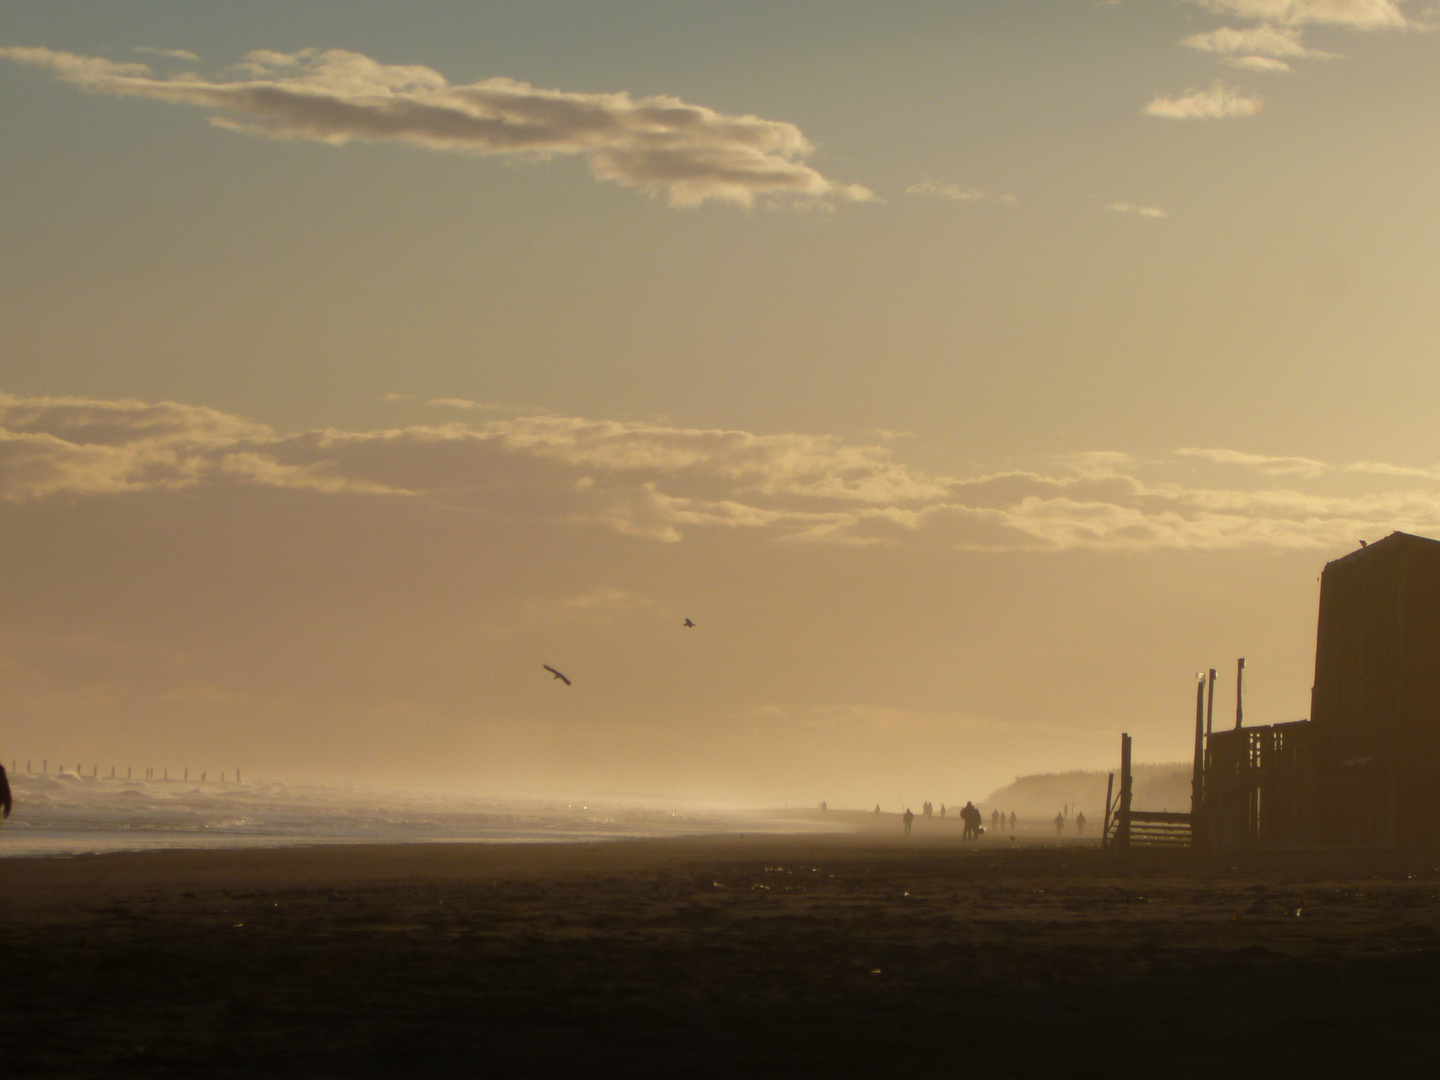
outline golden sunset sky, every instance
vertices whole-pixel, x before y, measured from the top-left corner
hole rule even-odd
[[[485,794],[871,806],[978,798],[1022,772],[1113,766],[1122,729],[1143,761],[1188,757],[1195,671],[1221,668],[1219,715],[1233,719],[1233,660],[1248,658],[1246,720],[1263,724],[1308,716],[1318,582],[1323,563],[1396,529],[1440,537],[1440,198],[1440,13],[1422,0],[891,0],[585,0],[346,2],[8,0],[0,20],[0,758],[246,769],[249,776],[438,786]]]

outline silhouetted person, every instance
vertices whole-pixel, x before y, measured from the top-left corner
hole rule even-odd
[[[820,805],[820,809],[822,813],[828,812],[828,807],[827,802],[823,801]]]
[[[942,802],[940,810],[940,818],[945,820],[946,814],[946,806]]]
[[[1057,834],[1063,834],[1065,820],[1062,812],[1058,812],[1054,820],[1057,832]]]
[[[1009,817],[1009,824],[1011,833],[1013,834],[1017,825],[1017,815],[1013,810]]]
[[[1001,817],[1000,813],[997,809],[992,810],[991,820],[992,822],[992,831],[998,831]]]
[[[1086,819],[1082,811],[1076,815],[1075,823],[1078,834],[1083,835],[1086,823]]]
[[[904,835],[911,835],[914,818],[914,814],[907,808],[904,813],[903,818],[903,827]]]
[[[933,804],[928,801],[926,801],[923,806],[923,813],[926,818],[933,816]]]
[[[964,827],[962,834],[962,840],[978,839],[981,819],[980,812],[968,800],[966,806],[960,811]]]
[[[0,820],[8,818],[12,809],[12,796],[4,766],[0,764]]]
[[[881,815],[881,808],[878,803],[875,808],[874,813],[878,820]]]

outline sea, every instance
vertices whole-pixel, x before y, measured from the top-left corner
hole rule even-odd
[[[700,809],[628,804],[623,800],[498,800],[431,792],[366,790],[297,784],[108,779],[64,773],[10,775],[14,806],[11,816],[0,825],[0,857],[82,855],[124,851],[268,847],[328,843],[558,843],[737,833],[827,832],[843,829],[805,812]]]

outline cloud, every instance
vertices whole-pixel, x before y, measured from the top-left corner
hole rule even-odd
[[[959,185],[932,180],[926,180],[912,185],[905,190],[907,194],[928,196],[948,199],[956,201],[977,201],[985,198],[985,191],[973,188],[964,188]]]
[[[1345,471],[1349,473],[1358,473],[1382,476],[1407,477],[1435,480],[1440,479],[1440,465],[1428,467],[1416,467],[1398,466],[1385,463],[1364,461],[1353,463],[1347,466]]]
[[[906,187],[906,194],[946,199],[953,201],[994,201],[1006,205],[1015,205],[1018,201],[1015,196],[1008,194],[991,197],[981,189],[928,179]]]
[[[1180,42],[1184,46],[1201,51],[1231,56],[1281,58],[1309,58],[1328,59],[1335,58],[1335,54],[1307,48],[1301,41],[1301,34],[1299,30],[1262,25],[1243,29],[1223,27],[1210,32],[1191,35]]]
[[[1239,57],[1226,58],[1223,62],[1229,66],[1241,69],[1272,73],[1289,73],[1292,69],[1289,64],[1281,60],[1261,56],[1251,55]]]
[[[1155,207],[1134,205],[1122,202],[1117,202],[1108,205],[1107,209],[1120,213],[1132,214],[1147,218],[1163,218],[1167,216],[1165,210]]]
[[[1143,110],[1145,115],[1174,119],[1215,119],[1229,117],[1245,117],[1258,115],[1264,108],[1262,99],[1244,96],[1240,91],[1226,88],[1218,82],[1207,90],[1188,90],[1179,98],[1157,96]]]
[[[1415,26],[1402,9],[1407,0],[1190,0],[1200,6],[1215,12],[1235,15],[1242,18],[1285,25],[1316,24],[1340,26],[1363,30],[1397,29]]]
[[[127,400],[107,401],[72,398],[18,398],[0,394],[0,501],[25,502],[57,495],[114,495],[156,490],[177,490],[226,479],[277,487],[333,492],[404,493],[362,477],[346,478],[335,473],[333,464],[325,461],[289,462],[264,451],[278,441],[270,428],[211,409],[168,402],[153,404]]]
[[[178,497],[182,492],[273,491],[294,498],[397,500],[458,514],[523,521],[538,528],[594,529],[647,542],[678,544],[697,531],[752,536],[761,542],[934,547],[971,550],[1112,551],[1324,548],[1391,529],[1440,534],[1440,469],[1362,462],[1339,468],[1307,457],[1263,455],[1223,448],[1190,448],[1142,457],[1112,450],[1073,454],[1029,468],[957,477],[931,475],[896,458],[892,446],[803,433],[765,434],[542,414],[377,430],[326,429],[290,434],[216,410],[181,403],[0,396],[0,503],[14,508],[46,501]],[[621,599],[608,593],[564,609],[615,607]]]
[[[665,193],[673,206],[694,206],[711,199],[746,206],[779,199],[805,205],[836,200],[865,201],[874,198],[868,188],[835,183],[804,162],[815,150],[795,124],[721,112],[664,95],[635,99],[627,93],[585,93],[546,89],[499,76],[471,84],[452,84],[428,66],[383,64],[362,54],[342,50],[248,53],[231,78],[208,78],[189,72],[159,77],[145,64],[125,63],[42,48],[0,48],[0,57],[46,69],[62,80],[94,93],[138,97],[211,110],[213,124],[279,140],[316,140],[337,146],[353,140],[398,142],[427,149],[522,159],[584,154],[595,177],[649,193]]]
[[[1329,469],[1324,462],[1302,457],[1274,457],[1245,453],[1223,449],[1181,448],[1175,451],[1177,455],[1203,458],[1217,464],[1230,465],[1250,468],[1269,476],[1290,475],[1319,476]]]
[[[133,51],[139,54],[153,55],[192,62],[199,62],[199,56],[191,51],[180,49],[171,49],[149,46],[136,46]]]
[[[478,402],[467,399],[457,398],[432,398],[425,403],[431,406],[449,408],[465,411],[501,411],[503,407],[498,404]]]

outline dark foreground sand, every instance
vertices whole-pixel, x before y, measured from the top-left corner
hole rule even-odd
[[[1182,853],[1103,853],[1092,848],[1003,847],[920,836],[912,843],[876,836],[670,840],[587,845],[342,847],[0,860],[1,1075],[234,1077],[628,1075],[1065,1076],[1310,1075],[1431,1075],[1440,1040],[1440,857],[1298,855],[1200,860]]]

